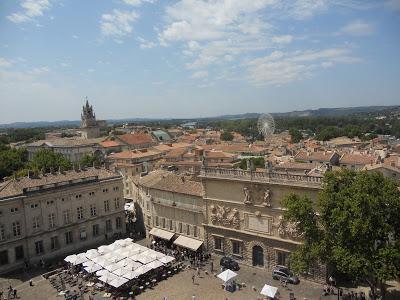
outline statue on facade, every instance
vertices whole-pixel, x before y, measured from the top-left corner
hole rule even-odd
[[[293,240],[301,238],[304,234],[298,230],[298,223],[296,222],[288,222],[284,220],[283,216],[279,216],[278,218],[278,222],[277,223],[273,223],[273,227],[276,228],[277,232],[281,237],[286,238],[293,239]]]
[[[262,205],[266,207],[271,207],[271,193],[270,189],[267,189],[264,193],[263,201]]]
[[[232,227],[237,228],[241,227],[240,226],[240,216],[239,212],[235,207],[232,211],[231,218],[230,216],[230,221],[232,225]]]
[[[217,205],[217,206],[212,205],[210,208],[211,208],[210,220],[211,220],[212,224],[216,225],[220,225],[226,227],[239,228],[240,226],[240,218],[239,211],[236,209],[232,209],[229,207],[221,206]]]
[[[244,204],[248,204],[246,205],[252,204],[251,198],[250,191],[248,187],[244,187],[243,190],[245,196],[244,200]]]

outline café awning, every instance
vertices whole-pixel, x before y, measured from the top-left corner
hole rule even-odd
[[[202,244],[204,242],[194,239],[184,236],[179,236],[174,242],[175,245],[185,248],[195,251],[197,251]]]
[[[149,234],[168,241],[174,236],[174,233],[161,229],[157,228],[152,228]]]

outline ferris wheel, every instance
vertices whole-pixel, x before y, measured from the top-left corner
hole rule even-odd
[[[257,126],[259,133],[263,135],[264,137],[264,139],[273,134],[275,130],[275,123],[274,119],[271,114],[267,113],[266,114],[262,114],[259,118],[257,122]]]

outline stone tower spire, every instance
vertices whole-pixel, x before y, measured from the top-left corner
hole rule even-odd
[[[99,136],[100,132],[99,125],[96,119],[95,112],[94,114],[93,106],[89,104],[88,98],[86,96],[86,102],[82,109],[81,117],[81,121],[82,137],[87,138],[95,138]]]

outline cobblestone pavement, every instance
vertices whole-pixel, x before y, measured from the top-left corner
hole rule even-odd
[[[154,287],[146,290],[136,298],[137,300],[158,299],[163,300],[164,296],[171,300],[191,300],[194,294],[197,300],[240,300],[244,299],[247,300],[262,299],[260,292],[264,284],[268,284],[277,287],[280,294],[280,299],[289,299],[289,293],[294,293],[297,300],[312,299],[319,299],[323,288],[323,285],[304,280],[297,285],[289,285],[283,288],[277,280],[273,280],[270,272],[263,269],[255,268],[248,266],[242,265],[235,280],[240,283],[245,283],[246,287],[232,293],[224,290],[221,288],[222,281],[210,272],[210,264],[202,268],[200,276],[196,275],[194,285],[192,282],[192,275],[196,273],[194,269],[189,269],[175,275],[159,283]],[[18,290],[18,298],[22,300],[40,299],[51,300],[60,300],[64,298],[57,296],[56,290],[51,286],[49,281],[43,278],[40,274],[43,270],[36,270],[36,272],[10,274],[6,276],[0,277],[0,287],[7,300],[7,288],[11,285]],[[400,299],[400,292],[399,283],[392,283],[392,289],[396,289],[397,293],[387,299]],[[336,295],[321,297],[324,300],[333,300],[338,299]],[[214,256],[214,267],[219,266],[219,256]],[[34,287],[29,286],[29,279],[33,279]],[[85,295],[85,300],[89,298]]]
[[[282,299],[289,299],[289,293],[294,293],[297,299],[318,299],[322,291],[322,285],[310,282],[302,282],[298,285],[289,285],[283,288],[277,280],[273,280],[271,274],[265,270],[245,266],[241,266],[241,268],[237,273],[236,282],[245,283],[247,286],[232,293],[222,289],[222,281],[218,278],[214,276],[217,274],[211,274],[209,266],[207,266],[201,271],[200,278],[196,275],[194,285],[192,282],[192,275],[196,273],[195,270],[190,269],[180,273],[160,283],[152,289],[148,289],[138,296],[137,299],[158,299],[162,300],[165,295],[170,300],[191,299],[192,295],[196,295],[196,300],[210,299],[214,300],[257,299],[262,299],[260,292],[265,283],[277,287]],[[203,271],[207,269],[208,275]],[[216,261],[213,265],[218,265]],[[325,297],[327,300],[331,298]]]

